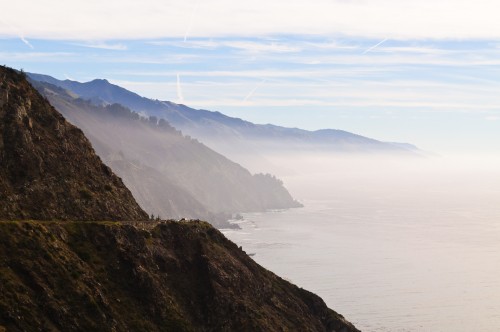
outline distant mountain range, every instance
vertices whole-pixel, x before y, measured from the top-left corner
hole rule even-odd
[[[264,125],[252,123],[238,118],[230,117],[218,112],[191,108],[187,106],[166,101],[148,99],[102,79],[98,79],[84,83],[68,80],[58,80],[50,76],[37,74],[29,74],[31,79],[52,84],[70,91],[81,98],[89,100],[95,105],[106,105],[116,103],[123,105],[140,114],[167,120],[170,124],[184,133],[198,139],[202,142],[216,151],[248,167],[258,159],[265,166],[266,155],[280,153],[299,153],[303,151],[311,152],[346,153],[391,154],[407,156],[416,156],[421,154],[417,147],[406,143],[384,142],[336,129],[327,129],[312,131],[295,128],[289,128],[268,124]]]
[[[228,227],[226,220],[236,213],[264,211],[268,209],[281,209],[301,206],[290,195],[279,180],[268,174],[252,174],[241,166],[220,155],[194,139],[186,137],[164,120],[153,117],[145,118],[118,104],[104,105],[96,105],[76,96],[74,92],[46,82],[32,81],[33,85],[71,122],[81,128],[91,141],[98,154],[123,180],[141,206],[149,213],[164,218],[197,218],[208,220],[218,227]]]

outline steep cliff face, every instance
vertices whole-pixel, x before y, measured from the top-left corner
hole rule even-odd
[[[84,135],[81,130],[68,123],[26,80],[23,74],[4,67],[0,68],[0,219],[77,220],[143,220],[148,218],[146,213],[138,206],[131,194],[118,177],[114,175],[110,168],[103,164]]]
[[[0,330],[4,327],[8,331],[247,331],[359,331],[340,315],[329,309],[319,297],[293,285],[261,267],[218,231],[205,222],[167,222],[130,225],[115,223],[35,222],[0,222]]]

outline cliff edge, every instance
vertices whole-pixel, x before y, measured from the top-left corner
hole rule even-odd
[[[138,223],[133,225],[118,223],[46,222],[0,222],[0,326],[9,331],[233,331],[359,331],[340,315],[329,309],[319,297],[282,279],[258,265],[244,252],[206,222],[182,222]]]

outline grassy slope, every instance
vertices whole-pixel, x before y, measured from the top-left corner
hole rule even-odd
[[[276,331],[358,331],[341,316],[328,308],[320,298],[285,281],[257,264],[218,231],[205,222],[173,222],[130,224],[111,223],[43,222],[0,222],[0,332],[3,326],[9,331]]]

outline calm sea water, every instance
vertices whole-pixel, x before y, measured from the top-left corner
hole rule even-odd
[[[240,223],[241,229],[224,231],[227,237],[243,247],[261,265],[290,281],[321,296],[330,307],[339,312],[364,331],[500,331],[500,176],[495,172],[464,171],[460,172],[387,172],[380,176],[373,176],[357,171],[348,173],[344,176],[308,175],[285,178],[285,182],[295,196],[302,198],[305,208],[264,213],[246,214]]]

